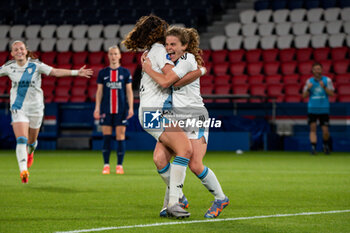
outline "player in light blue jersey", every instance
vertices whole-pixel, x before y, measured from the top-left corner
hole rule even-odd
[[[201,51],[199,48],[199,37],[197,31],[192,28],[186,28],[172,27],[167,30],[166,37],[166,49],[168,54],[168,58],[176,64],[170,73],[165,75],[158,73],[153,70],[149,60],[143,63],[144,70],[158,83],[165,87],[172,85],[173,112],[181,116],[178,120],[193,120],[202,122],[208,119],[208,114],[200,94],[200,84],[198,78],[191,79],[184,77],[186,73],[190,72],[198,68],[198,65],[203,65],[203,61],[200,55]],[[190,160],[189,167],[207,189],[215,197],[214,202],[205,214],[205,218],[214,218],[218,217],[224,208],[229,205],[229,199],[224,193],[218,180],[213,171],[209,168],[203,165],[203,159],[206,153],[209,131],[208,127],[200,127],[186,126],[182,128],[191,142],[193,149],[193,153]],[[169,162],[173,153],[165,146],[161,143],[158,143],[154,154],[154,160],[159,169],[159,173],[166,182],[165,177],[169,176],[166,171],[169,166]],[[166,206],[164,204],[159,216],[166,216]],[[184,113],[190,114],[190,117],[186,119],[180,118]],[[164,203],[166,203],[167,194],[166,193]]]
[[[303,97],[305,98],[309,97],[308,108],[308,123],[310,127],[310,131],[311,153],[315,155],[316,154],[317,134],[317,120],[319,120],[323,135],[323,149],[326,154],[330,153],[329,139],[330,135],[329,130],[329,117],[330,105],[328,97],[334,95],[334,89],[332,81],[329,77],[322,76],[322,65],[319,63],[313,63],[312,69],[313,77],[307,80],[303,90]]]
[[[89,78],[93,72],[91,69],[84,69],[85,66],[78,70],[56,69],[45,64],[36,59],[34,54],[28,50],[24,42],[16,40],[11,44],[11,54],[14,59],[9,61],[0,67],[0,76],[8,76],[13,84],[10,93],[10,108],[12,120],[12,126],[17,142],[16,149],[16,153],[20,171],[20,177],[23,183],[27,183],[29,175],[28,168],[33,164],[33,153],[37,145],[37,140],[44,113],[44,105],[43,92],[41,88],[41,74],[58,77],[69,76],[80,76]]]

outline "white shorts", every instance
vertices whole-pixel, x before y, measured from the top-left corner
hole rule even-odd
[[[41,127],[43,116],[29,116],[22,110],[13,110],[11,111],[12,123],[21,122],[27,122],[29,123],[29,127],[33,129],[37,129]]]
[[[141,107],[140,106],[139,111],[138,118],[141,126],[144,130],[152,136],[158,141],[159,141],[159,138],[164,131],[164,128],[162,122],[161,117],[152,121],[153,122],[148,121],[148,119],[145,120],[144,117],[148,118],[147,117],[148,111],[143,111]],[[150,111],[148,112],[153,112],[154,115],[154,111]],[[152,117],[151,113],[148,114]],[[152,126],[149,124],[153,124]]]
[[[203,136],[205,140],[207,144],[208,143],[209,131],[209,127],[198,127],[191,125],[184,125],[186,126],[181,128],[186,134],[189,139],[199,139]],[[204,121],[208,119],[208,115],[203,115],[196,117],[190,119],[192,119]]]

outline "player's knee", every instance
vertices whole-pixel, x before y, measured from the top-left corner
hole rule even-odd
[[[193,153],[193,149],[191,145],[192,144],[189,144],[183,147],[183,152],[180,154],[182,155],[178,154],[181,156],[188,158],[192,158],[191,157]]]
[[[153,159],[154,163],[159,170],[163,168],[167,165],[169,161],[166,161],[166,157],[164,153],[160,151],[155,151],[153,155]]]
[[[27,144],[28,140],[27,137],[21,136],[19,137],[17,137],[16,140],[17,144]]]

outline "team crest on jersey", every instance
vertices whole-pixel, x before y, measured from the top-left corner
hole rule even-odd
[[[123,78],[123,75],[120,75],[119,78],[121,80],[123,80],[124,76]]]
[[[33,70],[32,68],[28,68],[27,70],[29,74],[31,74]]]

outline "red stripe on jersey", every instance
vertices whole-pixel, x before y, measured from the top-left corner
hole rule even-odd
[[[111,88],[110,91],[110,112],[111,114],[115,114],[118,113],[118,90],[116,89]],[[116,82],[118,81],[117,76],[118,78],[118,74],[117,70],[111,70],[110,79],[111,82]]]

